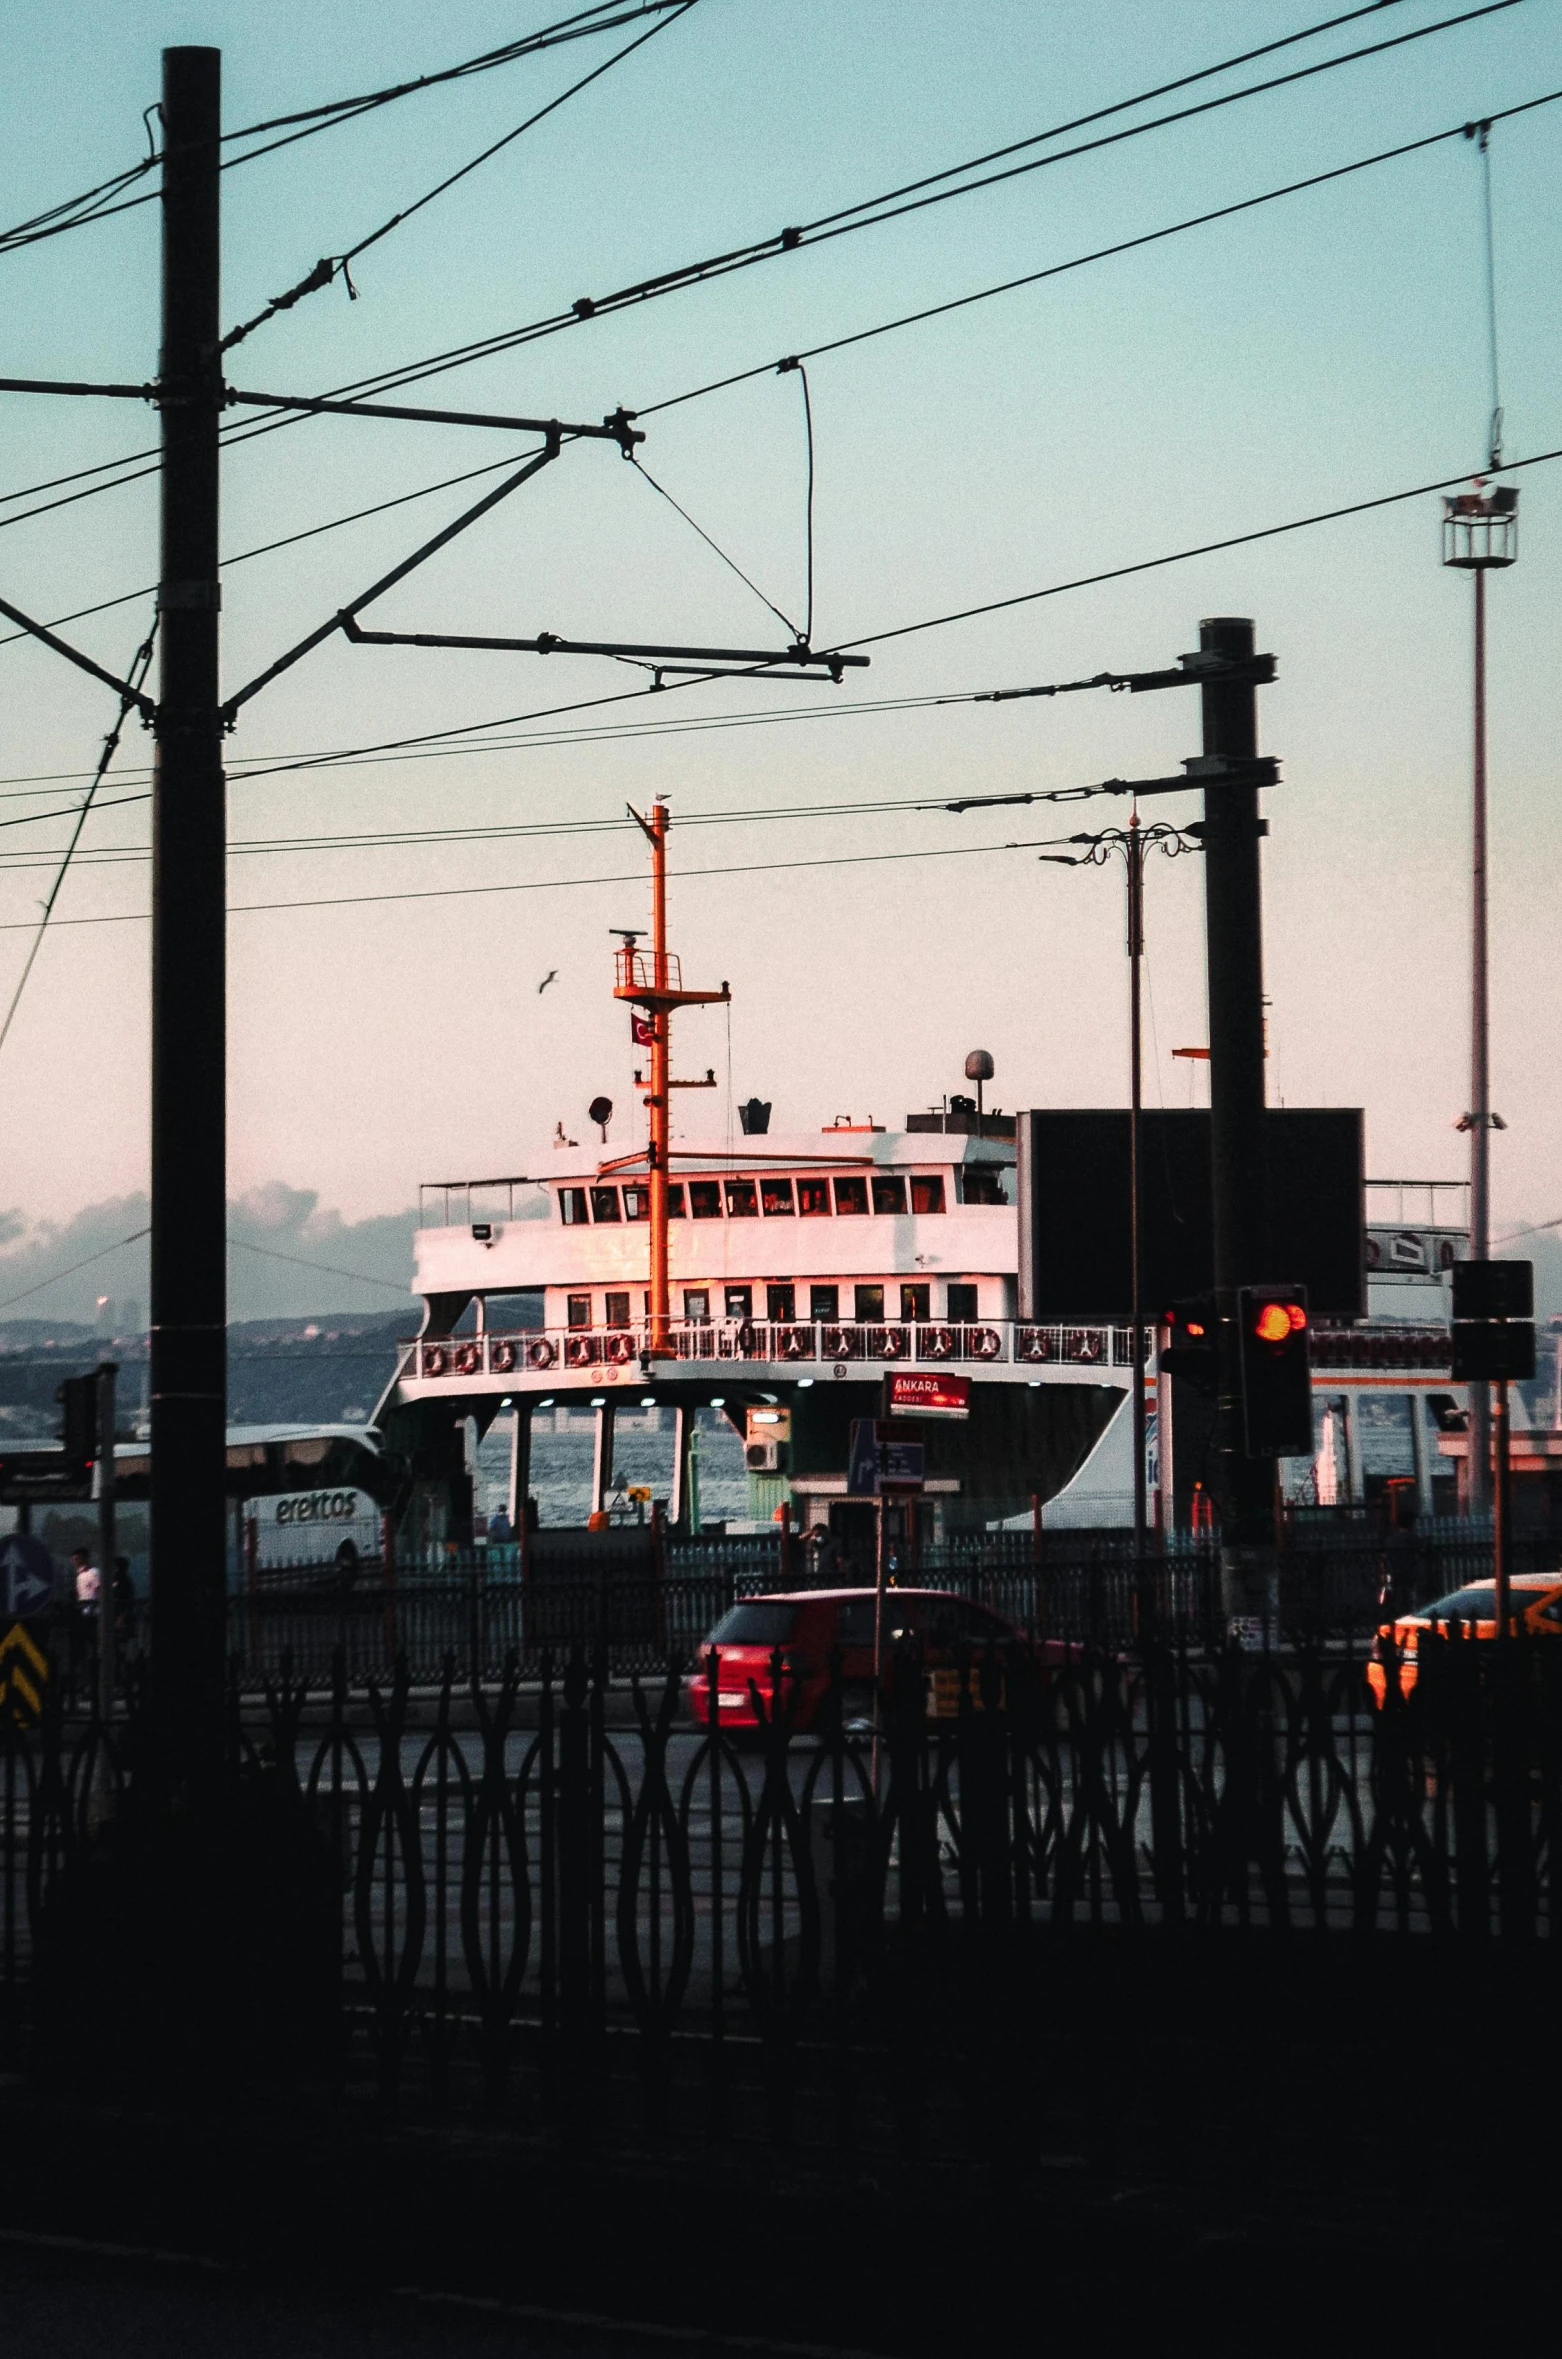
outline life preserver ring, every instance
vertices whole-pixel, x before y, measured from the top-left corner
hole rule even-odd
[[[785,1360],[801,1360],[814,1356],[811,1332],[796,1326],[783,1328],[780,1355]]]
[[[824,1356],[833,1360],[844,1360],[859,1356],[860,1342],[856,1334],[850,1330],[839,1326],[826,1329],[824,1337]]]
[[[904,1329],[892,1327],[884,1330],[877,1355],[884,1360],[896,1360],[906,1356],[907,1340]]]
[[[1002,1347],[1001,1338],[995,1329],[985,1327],[969,1329],[967,1336],[967,1349],[972,1357],[982,1360],[992,1360],[999,1356]]]
[[[1022,1361],[1034,1363],[1046,1360],[1048,1356],[1047,1339],[1043,1331],[1036,1329],[1023,1329],[1018,1332],[1016,1344],[1016,1356]]]
[[[452,1364],[454,1373],[461,1376],[469,1376],[478,1373],[481,1367],[482,1345],[475,1340],[462,1343],[454,1351]]]
[[[595,1341],[587,1335],[577,1334],[567,1338],[565,1349],[566,1364],[573,1368],[583,1368],[591,1365],[595,1355]]]
[[[1101,1331],[1087,1329],[1077,1331],[1070,1337],[1068,1357],[1074,1364],[1093,1365],[1102,1362],[1105,1357],[1105,1338]]]
[[[605,1342],[605,1358],[613,1364],[625,1366],[634,1356],[634,1340],[631,1334],[620,1332],[612,1335]]]
[[[555,1364],[557,1357],[557,1346],[548,1338],[540,1338],[527,1345],[525,1356],[527,1366],[533,1369],[542,1370],[550,1368]]]
[[[953,1329],[947,1326],[935,1326],[924,1330],[922,1350],[925,1357],[932,1360],[948,1360],[956,1355],[956,1337]]]
[[[488,1347],[490,1371],[498,1373],[512,1373],[517,1365],[517,1346],[511,1340],[491,1340]]]
[[[444,1345],[424,1345],[421,1352],[421,1373],[426,1378],[442,1377],[448,1372],[449,1354]]]

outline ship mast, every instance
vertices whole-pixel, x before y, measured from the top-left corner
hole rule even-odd
[[[725,981],[718,992],[683,990],[679,959],[668,954],[666,922],[666,850],[671,818],[666,804],[658,797],[648,820],[630,805],[628,810],[650,843],[652,867],[652,948],[646,953],[630,942],[616,954],[615,997],[644,1009],[650,1055],[648,1080],[635,1077],[645,1093],[649,1116],[650,1308],[645,1358],[672,1358],[668,1264],[668,1180],[670,1149],[670,1095],[675,1088],[715,1088],[714,1071],[695,1081],[673,1080],[670,1071],[670,1019],[674,1007],[729,1002],[731,994]]]

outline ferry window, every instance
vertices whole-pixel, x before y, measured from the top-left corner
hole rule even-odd
[[[669,1219],[685,1217],[685,1193],[683,1185],[670,1183],[667,1190],[667,1211]]]
[[[632,1222],[649,1220],[650,1198],[648,1187],[631,1185],[626,1185],[623,1191],[624,1213],[626,1220]]]
[[[938,1174],[914,1175],[911,1180],[911,1207],[914,1214],[942,1214],[945,1208],[943,1176]]]
[[[857,1284],[854,1290],[854,1317],[858,1322],[871,1323],[882,1322],[884,1315],[884,1298],[885,1290],[882,1284]]]
[[[567,1323],[570,1328],[588,1328],[592,1325],[591,1308],[591,1298],[589,1294],[570,1294],[567,1298]]]
[[[876,1214],[904,1214],[906,1210],[906,1192],[904,1179],[897,1176],[875,1176],[872,1181],[872,1195],[873,1209]]]
[[[963,1201],[968,1205],[1005,1205],[1013,1202],[1012,1173],[1010,1167],[994,1165],[972,1165],[964,1168],[961,1175]]]
[[[804,1217],[829,1215],[831,1210],[828,1180],[803,1178],[797,1181],[797,1193],[799,1214]]]
[[[597,1186],[590,1190],[593,1221],[598,1224],[619,1222],[620,1218],[619,1196],[617,1188],[612,1186]]]
[[[978,1289],[974,1283],[952,1283],[948,1287],[948,1316],[951,1321],[959,1323],[974,1322],[978,1316]]]
[[[587,1201],[585,1188],[579,1187],[563,1187],[558,1190],[558,1197],[561,1221],[566,1225],[584,1225],[587,1220]]]
[[[751,1179],[729,1179],[725,1184],[727,1213],[729,1218],[758,1217],[757,1184]]]
[[[685,1289],[683,1296],[684,1317],[687,1322],[698,1324],[709,1323],[711,1317],[709,1288]]]
[[[630,1322],[630,1294],[626,1291],[608,1291],[604,1297],[605,1309],[605,1323],[610,1327],[627,1327]]]
[[[793,1184],[790,1178],[767,1178],[761,1182],[761,1196],[763,1213],[768,1217],[790,1216],[794,1213]]]
[[[790,1283],[773,1283],[767,1286],[767,1319],[774,1323],[792,1323],[795,1319],[795,1286]]]
[[[748,1321],[752,1315],[752,1287],[746,1286],[728,1286],[725,1290],[725,1316],[731,1320]]]
[[[905,1321],[925,1323],[930,1320],[931,1286],[927,1283],[902,1283],[900,1291],[900,1318]]]
[[[720,1184],[715,1180],[689,1182],[690,1209],[693,1219],[719,1219],[721,1215]]]
[[[858,1177],[837,1179],[834,1183],[835,1209],[838,1216],[853,1215],[866,1215],[868,1208],[866,1179]]]
[[[839,1288],[833,1285],[813,1285],[810,1290],[810,1319],[819,1322],[835,1322],[839,1315]]]

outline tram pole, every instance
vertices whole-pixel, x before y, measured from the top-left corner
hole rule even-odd
[[[222,379],[219,318],[220,52],[206,46],[163,51],[162,334],[157,396],[161,420],[160,682],[154,725],[151,1029],[151,1568],[152,1694],[158,1774],[167,1791],[208,1799],[221,1775],[224,1739],[226,1351],[225,1184],[225,799],[219,693],[218,479]]]
[[[1224,1611],[1228,1617],[1272,1619],[1275,1528],[1273,1463],[1247,1457],[1243,1424],[1237,1312],[1237,1289],[1267,1279],[1268,1229],[1258,788],[1222,781],[1205,789],[1204,828],[1210,1060],[1213,1268],[1219,1342],[1216,1456]],[[1215,618],[1200,623],[1200,650],[1239,668],[1236,678],[1210,677],[1201,687],[1203,753],[1235,764],[1257,759],[1257,708],[1253,676],[1254,626],[1249,619]]]

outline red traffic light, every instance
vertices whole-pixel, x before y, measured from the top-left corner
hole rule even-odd
[[[1305,1306],[1293,1301],[1270,1300],[1260,1306],[1254,1324],[1254,1333],[1263,1342],[1275,1344],[1287,1341],[1292,1333],[1304,1330],[1308,1324]]]

